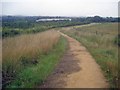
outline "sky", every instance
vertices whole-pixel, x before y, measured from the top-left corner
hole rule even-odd
[[[105,17],[117,17],[118,15],[118,1],[120,0],[2,0],[0,4],[0,8],[2,5],[2,12],[0,9],[2,15],[14,15],[31,16],[77,16],[75,17],[84,16],[93,16],[97,15]]]

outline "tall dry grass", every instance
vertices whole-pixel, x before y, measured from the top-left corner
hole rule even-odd
[[[56,44],[59,38],[59,34],[57,32],[53,31],[49,31],[45,32],[36,34],[23,35],[16,37],[3,39],[3,60],[12,59],[16,59],[16,60],[20,58],[22,56],[27,56],[34,57],[38,51],[44,53],[42,52],[46,52],[53,47],[54,44]]]
[[[13,78],[16,73],[23,68],[23,64],[25,64],[25,65],[32,62],[32,63],[36,62],[37,64],[38,60],[37,62],[37,57],[41,55],[41,54],[45,54],[51,50],[49,49],[52,49],[54,45],[58,42],[60,36],[59,33],[53,30],[49,31],[48,31],[40,33],[34,34],[22,35],[14,37],[8,38],[3,39],[2,46],[3,56],[2,54],[3,68],[3,80],[5,81],[9,81],[9,79]]]

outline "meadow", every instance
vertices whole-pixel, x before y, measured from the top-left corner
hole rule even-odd
[[[0,27],[0,33],[2,37],[2,39],[0,36],[0,44],[2,44],[2,54],[0,57],[2,57],[2,85],[4,89],[5,87],[12,88],[23,88],[28,87],[32,88],[43,83],[46,79],[53,71],[58,64],[60,59],[64,54],[65,51],[68,46],[68,43],[66,39],[57,32],[59,30],[68,35],[76,39],[82,43],[88,50],[96,60],[96,62],[100,65],[103,70],[105,75],[111,83],[111,87],[118,87],[118,55],[118,44],[119,46],[118,37],[118,27],[117,23],[104,23],[107,22],[116,22],[118,18],[102,18],[98,16],[92,17],[82,18],[78,18],[68,17],[72,19],[70,20],[72,21],[55,21],[47,22],[49,21],[41,22],[36,22],[37,19],[42,18],[52,18],[50,17],[30,17],[4,16],[3,19],[2,30]],[[90,23],[95,23],[95,24],[91,25],[85,25]],[[56,18],[58,17],[53,17]],[[98,23],[97,25],[96,22]]]
[[[88,26],[75,26],[67,28],[62,28],[62,30],[61,31],[66,34],[74,38],[79,41],[85,46],[95,59],[96,61],[100,66],[104,72],[104,74],[107,78],[110,83],[111,87],[113,87],[114,88],[119,86],[118,79],[120,76],[118,73],[118,50],[119,46],[118,48],[118,43],[115,42],[119,39],[116,40],[117,37],[118,39],[118,23],[98,23],[100,24],[96,24]]]
[[[3,53],[2,56],[2,66],[3,82],[3,86],[14,87],[27,87],[25,86],[31,87],[39,81],[39,83],[45,79],[54,68],[58,61],[60,56],[64,53],[65,49],[65,45],[66,43],[64,38],[60,36],[60,35],[57,31],[51,30],[50,31],[46,31],[41,33],[33,34],[22,35],[14,37],[8,38],[3,39],[2,48]],[[11,86],[11,83],[15,83],[13,84]],[[31,83],[28,82],[31,80]]]

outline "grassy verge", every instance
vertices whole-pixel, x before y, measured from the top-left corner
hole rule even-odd
[[[119,86],[118,79],[120,76],[118,74],[118,48],[116,44],[114,42],[115,39],[118,34],[117,23],[106,23],[102,24],[97,24],[92,26],[80,27],[67,28],[63,28],[62,32],[63,32],[68,35],[74,38],[82,43],[89,51],[96,60],[96,61],[101,67],[104,72],[104,74],[107,78],[110,83],[111,87],[114,88],[118,87]]]
[[[30,87],[29,88],[31,87],[32,88],[39,84],[41,84],[54,69],[57,64],[58,63],[60,58],[63,54],[66,48],[66,45],[67,43],[65,38],[61,36],[59,41],[51,51],[50,51],[46,54],[40,55],[38,58],[40,62],[35,66],[30,67],[25,69],[18,75],[17,76],[16,81],[15,79],[13,83],[6,87],[13,88],[23,88],[28,87],[26,88]]]
[[[2,53],[3,51],[2,58],[2,83],[3,87],[5,87],[9,85],[14,81],[19,80],[19,83],[21,80],[15,78],[20,78],[27,74],[21,74],[24,72],[28,73],[30,71],[29,68],[33,67],[33,68],[40,65],[41,67],[42,63],[42,59],[43,60],[47,61],[46,58],[54,59],[58,58],[59,55],[63,53],[65,42],[63,38],[60,38],[60,34],[56,31],[52,30],[48,30],[50,31],[47,31],[35,34],[29,34],[17,36],[16,37],[6,38],[2,40]],[[21,81],[22,84],[26,79],[24,78],[22,83]],[[60,52],[59,54],[57,50],[60,50]],[[43,69],[44,70],[45,67],[47,68],[46,64],[45,66]],[[29,74],[28,76],[25,77],[29,77]],[[48,69],[47,73],[49,71]],[[53,63],[55,63],[54,61]],[[32,76],[31,74],[30,76]],[[42,72],[41,73],[42,75]]]

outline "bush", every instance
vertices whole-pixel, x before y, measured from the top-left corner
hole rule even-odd
[[[13,30],[3,30],[2,33],[2,37],[8,37],[16,35],[19,35],[20,33],[20,31],[12,29]]]

